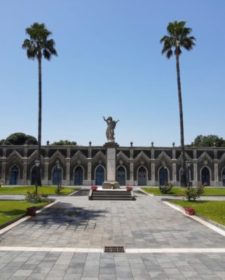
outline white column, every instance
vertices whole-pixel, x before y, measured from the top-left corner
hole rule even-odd
[[[69,185],[71,184],[70,179],[70,158],[66,158],[66,184]]]
[[[49,158],[47,157],[45,157],[44,160],[44,182],[43,183],[47,185],[49,184],[48,177],[49,162]]]
[[[87,180],[88,182],[86,183],[91,185],[92,183],[92,161],[91,160],[93,159],[89,158],[88,157],[88,161],[87,170],[88,168],[87,172],[88,172],[87,176]]]
[[[215,161],[214,164],[214,180],[213,184],[214,186],[218,186],[219,184],[218,168],[218,161]]]
[[[7,183],[6,180],[6,157],[2,157],[2,163],[1,174],[2,172],[1,177],[1,182],[2,184],[6,184]]]
[[[194,180],[193,185],[197,186],[198,184],[198,171],[197,162],[194,162],[193,167],[194,165],[194,175],[193,173],[194,177],[193,175]]]
[[[129,184],[133,185],[134,183],[134,164],[132,159],[130,162],[130,177]]]
[[[154,185],[152,186],[156,185],[155,176],[155,162],[152,162],[151,165],[151,185]]]
[[[107,181],[115,181],[116,171],[115,172],[116,166],[116,149],[114,148],[107,148]]]
[[[23,161],[23,175],[22,182],[25,186],[27,183],[27,164],[28,166],[27,158],[24,158]]]
[[[176,166],[176,162],[173,162],[172,165],[172,180],[174,185],[178,184],[177,183],[177,179]]]

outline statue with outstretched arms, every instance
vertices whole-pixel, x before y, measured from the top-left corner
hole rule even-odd
[[[115,121],[115,119],[114,121],[110,115],[107,119],[104,116],[103,118],[106,123],[107,123],[106,136],[107,140],[110,142],[114,142],[115,138],[114,137],[114,131],[116,127],[116,125],[119,120]]]

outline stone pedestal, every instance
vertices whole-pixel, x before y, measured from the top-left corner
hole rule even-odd
[[[119,186],[118,182],[116,182],[116,149],[118,146],[118,144],[114,142],[109,142],[104,145],[106,148],[107,161],[106,165],[107,169],[106,180],[103,184],[103,188],[109,188],[109,186],[112,186],[112,188],[118,188]]]
[[[107,181],[115,181],[116,172],[115,168],[116,170],[116,149],[114,148],[107,148]]]

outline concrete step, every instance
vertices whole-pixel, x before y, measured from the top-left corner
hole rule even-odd
[[[104,191],[106,190],[100,190],[94,191],[90,190],[89,199],[94,200],[135,200],[135,198],[132,191],[130,192],[128,192],[124,190],[116,191],[118,190],[110,190]]]

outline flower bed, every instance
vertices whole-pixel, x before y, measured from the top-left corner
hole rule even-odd
[[[37,208],[35,207],[30,207],[28,208],[27,209],[26,215],[27,214],[29,216],[35,216],[36,214]]]
[[[133,187],[131,186],[126,186],[126,190],[129,192],[131,192],[133,189]]]
[[[92,185],[91,188],[92,191],[97,191],[97,186],[96,185]]]
[[[185,207],[184,209],[186,214],[191,215],[195,215],[195,209],[194,209],[190,207]]]

